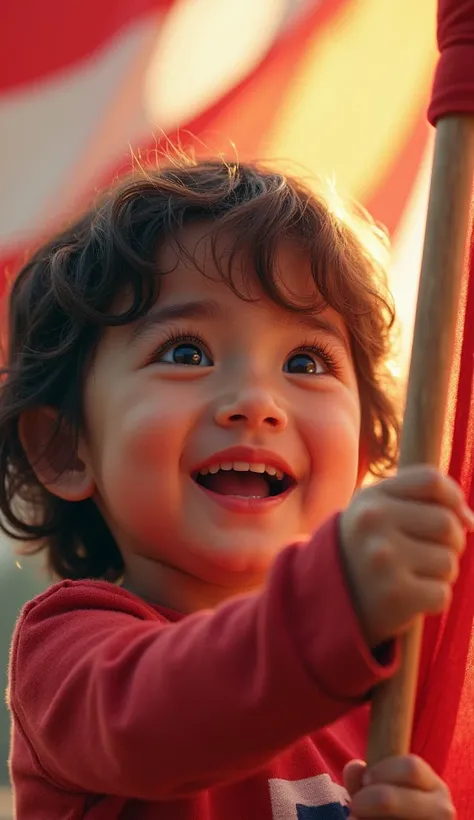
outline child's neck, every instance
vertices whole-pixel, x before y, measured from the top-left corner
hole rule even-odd
[[[136,561],[136,555],[133,563],[127,567],[123,579],[122,587],[144,600],[157,605],[186,614],[203,609],[212,609],[222,602],[236,595],[256,591],[264,583],[264,577],[260,576],[234,579],[233,583],[220,584],[208,582],[186,573],[181,570],[141,557]]]

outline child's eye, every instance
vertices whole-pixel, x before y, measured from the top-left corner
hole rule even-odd
[[[326,374],[334,369],[334,364],[332,359],[326,351],[320,350],[312,352],[299,351],[290,355],[283,367],[284,371],[291,374],[318,375]]]
[[[155,361],[165,363],[189,366],[211,366],[212,362],[208,356],[199,344],[192,342],[182,342],[174,344],[155,356]]]

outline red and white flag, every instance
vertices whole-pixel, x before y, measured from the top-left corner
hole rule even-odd
[[[225,3],[220,0],[37,0],[7,0],[2,4],[0,43],[0,288],[40,237],[87,202],[94,191],[131,166],[133,155],[146,164],[169,139],[202,154],[224,151],[244,159],[269,159],[305,176],[319,174],[334,177],[342,191],[362,202],[393,234],[392,284],[405,330],[405,354],[409,347],[429,178],[432,136],[425,117],[436,59],[434,0],[253,0]],[[474,611],[474,544],[466,555],[450,613],[446,618],[427,621],[413,747],[441,771],[446,770],[456,795],[465,792],[463,820],[473,815],[467,804],[472,793],[474,706],[472,663],[468,658]],[[458,353],[452,387],[446,461],[474,506],[473,463],[474,257],[460,316]]]

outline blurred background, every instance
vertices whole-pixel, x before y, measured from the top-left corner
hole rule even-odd
[[[402,327],[401,344],[392,366],[402,379],[409,351],[428,190],[433,135],[425,120],[436,55],[435,30],[436,0],[170,0],[23,0],[22,4],[4,0],[1,11],[0,40],[0,291],[14,274],[32,246],[67,216],[83,207],[96,190],[130,168],[133,162],[153,162],[159,149],[172,143],[201,155],[223,152],[230,158],[271,160],[275,166],[311,179],[317,175],[333,180],[341,193],[359,200],[391,233],[393,246],[390,276]],[[11,630],[22,604],[49,583],[38,561],[19,559],[10,543],[0,539],[0,672],[5,689]],[[0,703],[0,820],[10,817],[7,767],[9,728],[7,711]]]

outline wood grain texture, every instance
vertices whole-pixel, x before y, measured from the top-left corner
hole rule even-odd
[[[453,353],[469,223],[474,165],[474,117],[449,116],[438,121],[429,201],[405,414],[401,444],[400,467],[420,463],[439,465],[449,382]],[[366,762],[371,765],[388,756],[408,753],[410,748],[422,633],[422,620],[420,617],[402,640],[402,658],[399,670],[395,677],[380,686],[374,693]]]

